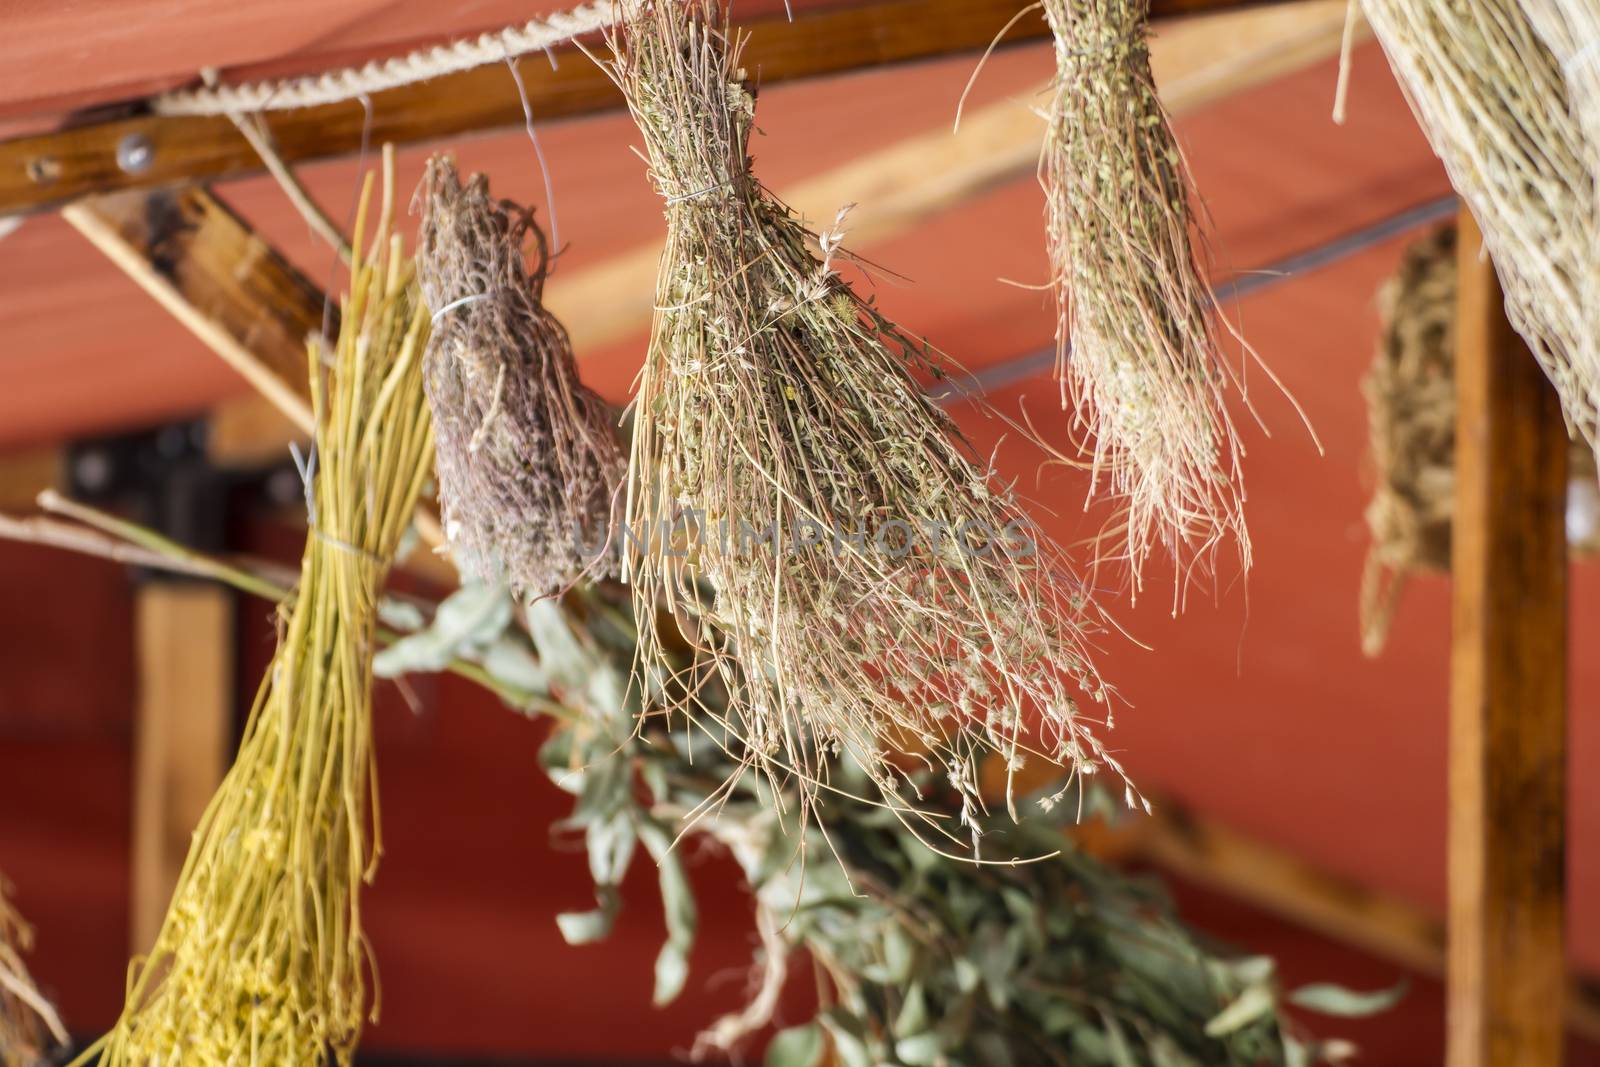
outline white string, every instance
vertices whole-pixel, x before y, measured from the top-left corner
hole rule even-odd
[[[544,183],[547,203],[547,210],[550,220],[551,246],[556,254],[560,252],[559,230],[552,177],[536,131],[530,101],[515,58],[507,56],[505,61],[515,82],[525,119],[525,130],[534,150]],[[555,54],[547,52],[553,63]]]
[[[493,294],[486,292],[461,297],[446,304],[432,315],[431,326],[436,328],[441,318],[457,308],[489,298]]]
[[[339,102],[441,76],[541,50],[585,34],[610,27],[628,15],[643,0],[591,0],[571,9],[469,39],[423,49],[390,59],[297,78],[177,91],[158,95],[150,101],[157,114],[195,116],[271,110],[289,110]]]

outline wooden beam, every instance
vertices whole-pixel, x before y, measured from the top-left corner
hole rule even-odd
[[[312,425],[305,357],[307,336],[322,332],[324,295],[207,190],[191,187],[177,190],[132,191],[102,196],[67,206],[62,213],[69,222],[284,413],[297,428],[308,433]]]
[[[1568,439],[1556,393],[1505,316],[1502,292],[1469,211],[1460,216],[1457,342],[1456,500],[1453,527],[1453,630],[1449,759],[1448,1067],[1552,1067],[1562,1060],[1565,965],[1565,850],[1567,635],[1565,509]]]
[[[258,155],[226,117],[167,117],[146,115],[85,124],[61,131],[0,142],[0,216],[58,206],[90,194],[252,174],[263,169]],[[798,14],[792,23],[776,17],[753,22],[746,63],[767,84],[981,50],[1020,9],[1016,0],[878,0],[860,5]],[[279,154],[290,163],[347,155],[366,143],[410,144],[523,125],[524,111],[513,81],[497,63],[372,95],[371,125],[358,101],[266,115]],[[595,66],[568,48],[556,70],[542,61],[527,64],[524,76],[533,114],[543,123],[620,108],[616,86]],[[1253,0],[1153,0],[1155,16],[1181,15],[1240,6]],[[1040,39],[1049,33],[1040,16],[1021,19],[1006,39],[1011,42]],[[118,145],[139,144],[139,166],[125,170],[118,163]]]
[[[226,771],[232,722],[234,614],[233,595],[224,588],[204,583],[161,580],[142,584],[137,591],[135,616],[138,674],[138,704],[135,729],[132,853],[131,945],[133,953],[145,953],[152,947],[189,849],[191,835]]]

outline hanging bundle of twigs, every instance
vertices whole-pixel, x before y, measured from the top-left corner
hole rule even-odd
[[[838,229],[815,238],[752,176],[748,150],[755,101],[741,81],[739,38],[730,35],[714,0],[654,4],[629,20],[610,66],[642,134],[654,182],[665,201],[668,234],[658,282],[656,319],[636,406],[627,518],[629,576],[642,622],[641,662],[664,691],[673,669],[651,625],[657,608],[706,612],[719,635],[704,649],[731,687],[747,734],[740,756],[776,779],[792,773],[808,783],[808,801],[827,774],[824,752],[843,750],[866,769],[891,804],[914,806],[898,751],[943,768],[963,792],[963,821],[978,818],[977,770],[981,751],[995,748],[1020,765],[1027,721],[1038,718],[1044,754],[1084,771],[1115,763],[1089,731],[1075,695],[1106,696],[1083,648],[1088,602],[1054,549],[919,385],[916,375],[945,373],[944,359],[888,321],[835,275]],[[694,713],[696,686],[690,678],[682,707]]]
[[[1457,230],[1447,225],[1409,245],[1396,272],[1379,293],[1382,331],[1375,359],[1362,384],[1368,407],[1371,458],[1375,477],[1374,493],[1365,513],[1371,541],[1360,590],[1359,608],[1362,648],[1368,656],[1382,651],[1408,576],[1420,572],[1446,572],[1450,569],[1456,430],[1455,347],[1457,276]],[[1573,551],[1587,554],[1600,550],[1600,528],[1580,520],[1584,502],[1595,500],[1595,460],[1587,445],[1575,438],[1570,454],[1571,487],[1568,532]]]
[[[1596,260],[1592,177],[1585,164],[1587,149],[1581,127],[1572,112],[1561,66],[1539,35],[1520,0],[1364,0],[1364,10],[1433,147],[1477,221],[1505,291],[1507,314],[1557,387],[1568,421],[1592,446],[1600,445],[1596,417],[1600,410],[1600,359],[1584,302]]]
[[[417,194],[423,212],[417,254],[417,274],[435,322],[426,358],[426,388],[436,427],[439,492],[446,533],[461,565],[488,581],[504,580],[523,593],[557,594],[584,575],[615,575],[617,556],[610,521],[626,469],[611,409],[579,381],[567,332],[541,302],[549,258],[544,235],[527,209],[489,196],[487,177],[476,175],[463,187],[451,161],[435,157]],[[523,245],[532,239],[533,261],[525,260]]]
[[[1153,547],[1162,546],[1183,567],[1209,558],[1225,534],[1235,538],[1244,567],[1250,563],[1250,547],[1242,512],[1241,445],[1223,398],[1237,376],[1222,354],[1186,167],[1152,80],[1147,41],[1148,0],[1044,0],[1043,6],[1054,34],[1057,76],[1040,168],[1047,199],[1047,234],[1059,311],[1057,371],[1064,405],[1071,404],[1092,436],[1093,493],[1103,484],[1118,503],[1126,544],[1109,554],[1125,553],[1135,592],[1140,587],[1143,563]]]
[[[23,960],[23,954],[32,947],[32,929],[13,908],[9,899],[11,887],[0,877],[0,1067],[41,1067],[51,1061],[52,1043],[63,1046],[68,1043],[68,1037],[53,1007],[37,989]]]
[[[109,1064],[297,1064],[348,1063],[368,1011],[367,956],[358,898],[359,883],[372,877],[379,852],[371,735],[371,664],[379,593],[430,468],[432,433],[422,389],[422,356],[430,321],[397,236],[389,237],[390,184],[369,254],[361,256],[372,183],[368,180],[357,216],[351,277],[336,352],[310,352],[316,447],[307,466],[309,531],[296,594],[282,607],[279,648],[259,690],[234,764],[204,815],[151,956],[133,964],[124,1011],[113,1030],[87,1053]]]

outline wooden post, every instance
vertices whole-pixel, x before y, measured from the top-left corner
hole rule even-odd
[[[135,742],[131,938],[134,953],[147,952],[153,944],[190,846],[191,835],[224,774],[231,729],[234,619],[232,593],[210,584],[161,580],[144,583],[137,591],[136,634],[139,678]]]
[[[1459,234],[1456,484],[1453,548],[1454,603],[1449,761],[1448,1067],[1548,1067],[1561,1063],[1563,1038],[1566,751],[1566,546],[1564,521],[1568,440],[1555,392],[1505,315],[1501,290],[1491,264],[1480,257],[1481,237],[1473,218],[1463,209]]]

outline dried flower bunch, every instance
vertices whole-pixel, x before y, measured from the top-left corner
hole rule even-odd
[[[615,575],[617,558],[611,520],[626,470],[612,409],[579,380],[568,334],[541,301],[549,263],[545,237],[528,210],[490,196],[486,176],[476,175],[463,187],[451,160],[431,159],[417,197],[422,213],[416,270],[435,323],[425,362],[427,395],[434,415],[440,500],[446,532],[462,566],[488,581],[505,580],[521,592],[539,596],[557,594],[585,575]],[[524,245],[532,240],[532,259],[525,258]]]
[[[1586,120],[1593,120],[1594,73],[1577,63],[1565,77],[1557,55],[1541,37],[1534,14],[1554,41],[1557,24],[1544,3],[1508,0],[1363,0],[1363,8],[1434,150],[1445,165],[1455,189],[1472,210],[1505,291],[1507,318],[1527,341],[1559,393],[1568,422],[1594,448],[1600,448],[1600,315],[1594,309],[1596,219],[1594,179],[1585,162],[1600,159],[1600,147],[1589,142],[1573,105]],[[1582,31],[1585,18],[1567,28]],[[1569,83],[1584,91],[1570,95]]]
[[[952,370],[942,357],[883,317],[835,274],[839,231],[813,236],[753,176],[747,147],[755,108],[738,64],[742,42],[728,31],[717,2],[650,4],[614,39],[611,68],[642,134],[653,180],[664,200],[668,234],[658,282],[656,319],[636,405],[627,517],[627,566],[641,620],[664,608],[710,622],[701,650],[734,694],[738,720],[748,732],[739,757],[777,782],[796,775],[808,801],[828,785],[830,754],[842,752],[864,767],[890,807],[967,846],[966,833],[921,810],[907,763],[940,767],[962,797],[959,820],[970,827],[984,814],[976,783],[982,754],[997,750],[1013,769],[1021,764],[1031,724],[1043,755],[1082,772],[1118,765],[1091,731],[1077,698],[1107,699],[1085,648],[1095,611],[1060,556],[918,382]],[[652,626],[642,626],[640,657],[653,691],[670,692],[674,669]],[[694,698],[699,686],[690,678],[677,708],[720,719]]]
[[[83,1055],[113,1065],[349,1062],[369,1009],[367,945],[362,931],[359,885],[373,876],[378,853],[371,731],[371,684],[379,595],[430,468],[433,436],[422,388],[422,357],[430,319],[398,237],[389,237],[391,180],[387,182],[371,252],[360,255],[372,185],[369,177],[358,211],[350,285],[335,352],[310,352],[316,450],[307,466],[309,531],[296,593],[282,605],[278,651],[260,686],[235,762],[202,818],[151,956],[132,965],[124,1011],[112,1030]]]
[[[32,948],[33,930],[13,908],[10,899],[10,886],[0,877],[0,1067],[39,1067],[52,1062],[53,1045],[66,1046],[68,1037],[53,1007],[37,989],[23,960],[23,954]]]
[[[1092,437],[1092,496],[1103,486],[1117,502],[1121,528],[1107,531],[1107,558],[1124,557],[1135,593],[1141,588],[1144,562],[1154,546],[1164,548],[1180,566],[1178,597],[1193,564],[1207,565],[1224,536],[1233,536],[1246,569],[1252,555],[1242,511],[1241,445],[1224,399],[1239,380],[1220,349],[1217,314],[1201,256],[1203,246],[1191,200],[1187,170],[1152,79],[1147,40],[1148,0],[1044,0],[1043,7],[1054,34],[1057,75],[1040,167],[1047,204],[1047,234],[1059,311],[1057,369],[1064,407],[1070,404]]]
[[[1451,559],[1456,431],[1455,344],[1458,256],[1456,227],[1450,224],[1408,245],[1395,274],[1378,293],[1382,330],[1376,356],[1362,384],[1368,407],[1370,451],[1376,482],[1365,516],[1372,540],[1360,589],[1359,606],[1363,651],[1371,657],[1382,651],[1408,575],[1419,572],[1449,572]],[[1568,455],[1572,492],[1595,500],[1595,458],[1586,444],[1574,438]],[[1574,524],[1569,510],[1569,548],[1578,555],[1600,552],[1600,532]]]

